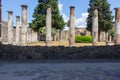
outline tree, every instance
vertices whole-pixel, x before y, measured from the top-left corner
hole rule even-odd
[[[97,4],[98,8],[98,20],[99,26],[98,24],[99,30],[99,32],[102,31],[108,32],[111,28],[112,30],[113,24],[112,25],[113,16],[111,15],[112,13],[110,10],[110,5],[107,0],[90,0],[89,4],[90,8],[89,6],[88,11],[89,14],[87,20],[87,30],[92,31],[92,23],[93,9],[94,5]]]
[[[45,36],[46,32],[46,27],[41,27],[40,30],[41,35]],[[52,36],[56,34],[57,32],[55,28],[52,28],[51,30],[52,34],[51,32]]]
[[[109,35],[110,36],[111,36],[113,40],[114,36],[114,28],[113,28],[111,29],[110,29],[108,33]]]
[[[38,4],[36,8],[34,9],[33,18],[34,18],[31,24],[31,26],[33,30],[41,32],[40,30],[42,30],[41,27],[45,27],[46,23],[46,7],[47,5],[51,5],[52,11],[52,28],[53,28],[57,29],[62,30],[62,28],[63,28],[65,24],[63,19],[59,12],[58,5],[58,0],[38,0]]]
[[[70,26],[70,18],[66,23],[69,28]]]

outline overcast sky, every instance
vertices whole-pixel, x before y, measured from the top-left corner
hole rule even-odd
[[[62,14],[64,19],[66,22],[69,18],[70,14],[69,11],[70,13],[70,8],[68,7],[72,6],[75,6],[75,12],[76,24],[75,22],[76,27],[86,27],[86,19],[88,15],[87,10],[89,6],[88,7],[89,1],[90,0],[59,0],[59,5],[58,5],[60,10],[61,16]],[[7,21],[8,19],[8,15],[7,11],[13,11],[13,23],[16,24],[16,20],[15,22],[16,17],[14,16],[21,16],[21,4],[25,4],[29,6],[28,7],[27,11],[28,11],[27,15],[28,19],[27,19],[29,24],[30,21],[31,23],[32,17],[32,16],[34,9],[37,5],[37,1],[39,0],[2,0],[2,16],[3,20]],[[108,1],[111,5],[110,7],[113,12],[113,16],[114,15],[114,11],[113,8],[118,7],[120,7],[120,0],[108,0]]]

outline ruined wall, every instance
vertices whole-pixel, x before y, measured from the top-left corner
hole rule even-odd
[[[38,59],[43,60],[43,59],[47,60],[51,59],[60,60],[60,59],[62,60],[67,59],[68,61],[68,59],[72,60],[85,59],[120,59],[120,55],[119,57],[120,51],[120,46],[97,46],[91,47],[93,46],[83,47],[68,47],[60,46],[54,47],[50,47],[34,46],[19,46],[5,45],[1,45],[0,43],[0,59],[13,59],[11,60],[16,59],[23,59],[21,60],[30,59]]]
[[[83,35],[90,36],[92,34],[87,30],[85,29],[87,28],[76,28],[75,31],[75,35],[78,36]]]
[[[38,41],[38,33],[33,31],[29,26],[27,29],[27,43],[36,42]],[[2,40],[1,40],[3,44],[7,44],[8,42],[8,26],[7,22],[3,21],[2,22]],[[16,45],[16,27],[14,25],[13,30],[13,38],[12,41],[13,39],[13,44]],[[20,45],[21,43],[21,30],[22,28],[20,26]]]
[[[1,27],[2,31],[2,43],[7,43],[8,39],[8,26],[7,28],[8,24],[6,21],[2,21],[2,29]]]
[[[75,31],[75,36],[82,36],[82,35],[86,36],[90,36],[91,34],[92,33],[87,30],[85,29],[87,28],[76,28]],[[61,40],[64,41],[68,41],[69,39],[69,30],[64,30],[62,31],[61,32]],[[58,35],[56,34],[56,38],[60,35]],[[56,39],[56,40],[57,40],[58,39]]]

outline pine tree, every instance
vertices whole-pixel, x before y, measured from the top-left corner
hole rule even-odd
[[[54,28],[58,30],[58,29],[61,30],[62,30],[65,24],[63,19],[59,12],[58,5],[58,0],[38,0],[38,4],[36,8],[34,9],[33,18],[34,18],[32,22],[31,26],[33,30],[38,31],[40,32],[41,28],[45,27],[46,23],[46,9],[47,5],[50,5],[52,9],[52,28]]]
[[[94,5],[97,4],[98,8],[98,16],[99,22],[98,20],[99,26],[98,24],[99,30],[99,32],[102,31],[108,32],[113,26],[112,24],[113,16],[111,15],[112,13],[110,10],[110,5],[107,0],[90,0],[89,4],[90,8],[89,6],[88,11],[89,14],[87,20],[87,30],[92,31],[92,23],[93,9]]]

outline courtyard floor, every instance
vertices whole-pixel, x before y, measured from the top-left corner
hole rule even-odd
[[[0,61],[0,80],[120,80],[120,62],[118,61],[94,61],[96,60],[90,61],[89,60],[87,61],[54,61],[2,61],[4,60]]]

